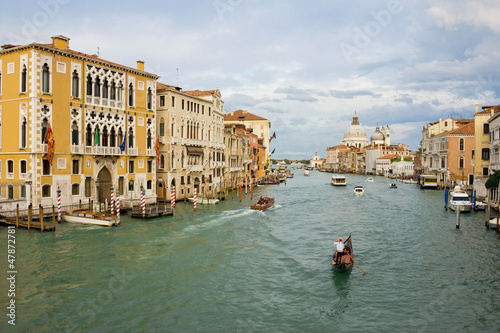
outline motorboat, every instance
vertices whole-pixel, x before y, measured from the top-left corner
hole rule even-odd
[[[470,212],[472,209],[472,204],[466,191],[462,190],[460,186],[456,185],[458,186],[455,186],[454,190],[450,192],[450,196],[449,205],[450,210],[455,211],[458,209],[462,212]]]
[[[355,186],[354,189],[354,194],[357,195],[364,195],[364,190],[362,186]]]
[[[387,186],[390,188],[397,188],[397,184],[396,183],[392,183]]]
[[[336,174],[331,177],[331,184],[334,186],[345,186],[347,185],[347,181],[345,176],[338,174]]]
[[[304,170],[304,176],[309,176],[309,170]]]
[[[495,217],[493,218],[491,218],[488,222],[488,227],[492,229],[496,229],[497,227],[497,223],[500,223],[500,222],[499,218]]]
[[[486,208],[487,204],[481,201],[480,202],[476,202],[475,207],[476,210],[484,210],[482,211],[486,210]]]
[[[250,206],[250,208],[254,210],[258,210],[263,211],[273,207],[275,203],[275,198],[273,197],[265,197],[263,196],[259,198],[258,202]]]
[[[197,197],[197,204],[217,204],[219,201],[219,199],[215,198]],[[187,199],[191,202],[194,202],[194,197],[192,197],[190,198]]]
[[[107,226],[111,226],[119,224],[119,219],[117,222],[115,215],[103,212],[92,211],[92,210],[76,208],[77,209],[71,209],[63,214],[62,218],[69,223],[75,223],[92,225]]]
[[[367,182],[374,182],[374,179],[372,177],[368,177],[370,178],[367,178]]]
[[[336,258],[337,250],[333,256],[332,261],[332,265],[333,269],[337,272],[344,272],[353,267],[353,258],[352,260],[353,252],[351,236],[350,235],[348,239],[344,241],[344,252],[340,259],[335,260]]]

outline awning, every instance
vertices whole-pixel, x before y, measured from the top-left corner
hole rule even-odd
[[[199,147],[186,146],[187,150],[187,151],[189,155],[197,155],[202,156],[204,155],[203,148]]]

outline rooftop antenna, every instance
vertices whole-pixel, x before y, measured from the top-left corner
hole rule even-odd
[[[179,80],[178,73],[179,69],[177,68],[176,67],[177,75],[176,73],[177,78],[177,82],[176,85],[179,86],[179,83],[178,78]]]
[[[100,48],[98,46],[97,49],[97,57],[99,57]]]

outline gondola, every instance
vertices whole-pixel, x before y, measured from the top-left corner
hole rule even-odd
[[[350,256],[353,256],[353,250],[351,236],[349,236],[344,242],[344,253],[341,257],[339,263],[336,263],[334,259],[335,258],[335,254],[333,255],[332,260],[332,265],[333,269],[337,272],[344,272],[352,268],[354,264],[353,261]]]

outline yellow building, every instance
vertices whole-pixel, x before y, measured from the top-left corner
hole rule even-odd
[[[91,200],[102,202],[110,200],[111,186],[120,191],[122,206],[130,205],[134,199],[138,201],[141,186],[145,186],[147,196],[155,197],[156,139],[156,75],[144,72],[144,62],[138,60],[136,69],[121,65],[70,49],[69,38],[60,35],[52,37],[51,44],[3,45],[0,51],[0,197],[7,205],[19,203],[21,207],[31,204],[56,205],[57,189],[61,189],[62,205]],[[55,145],[51,162],[46,132],[51,129]]]

